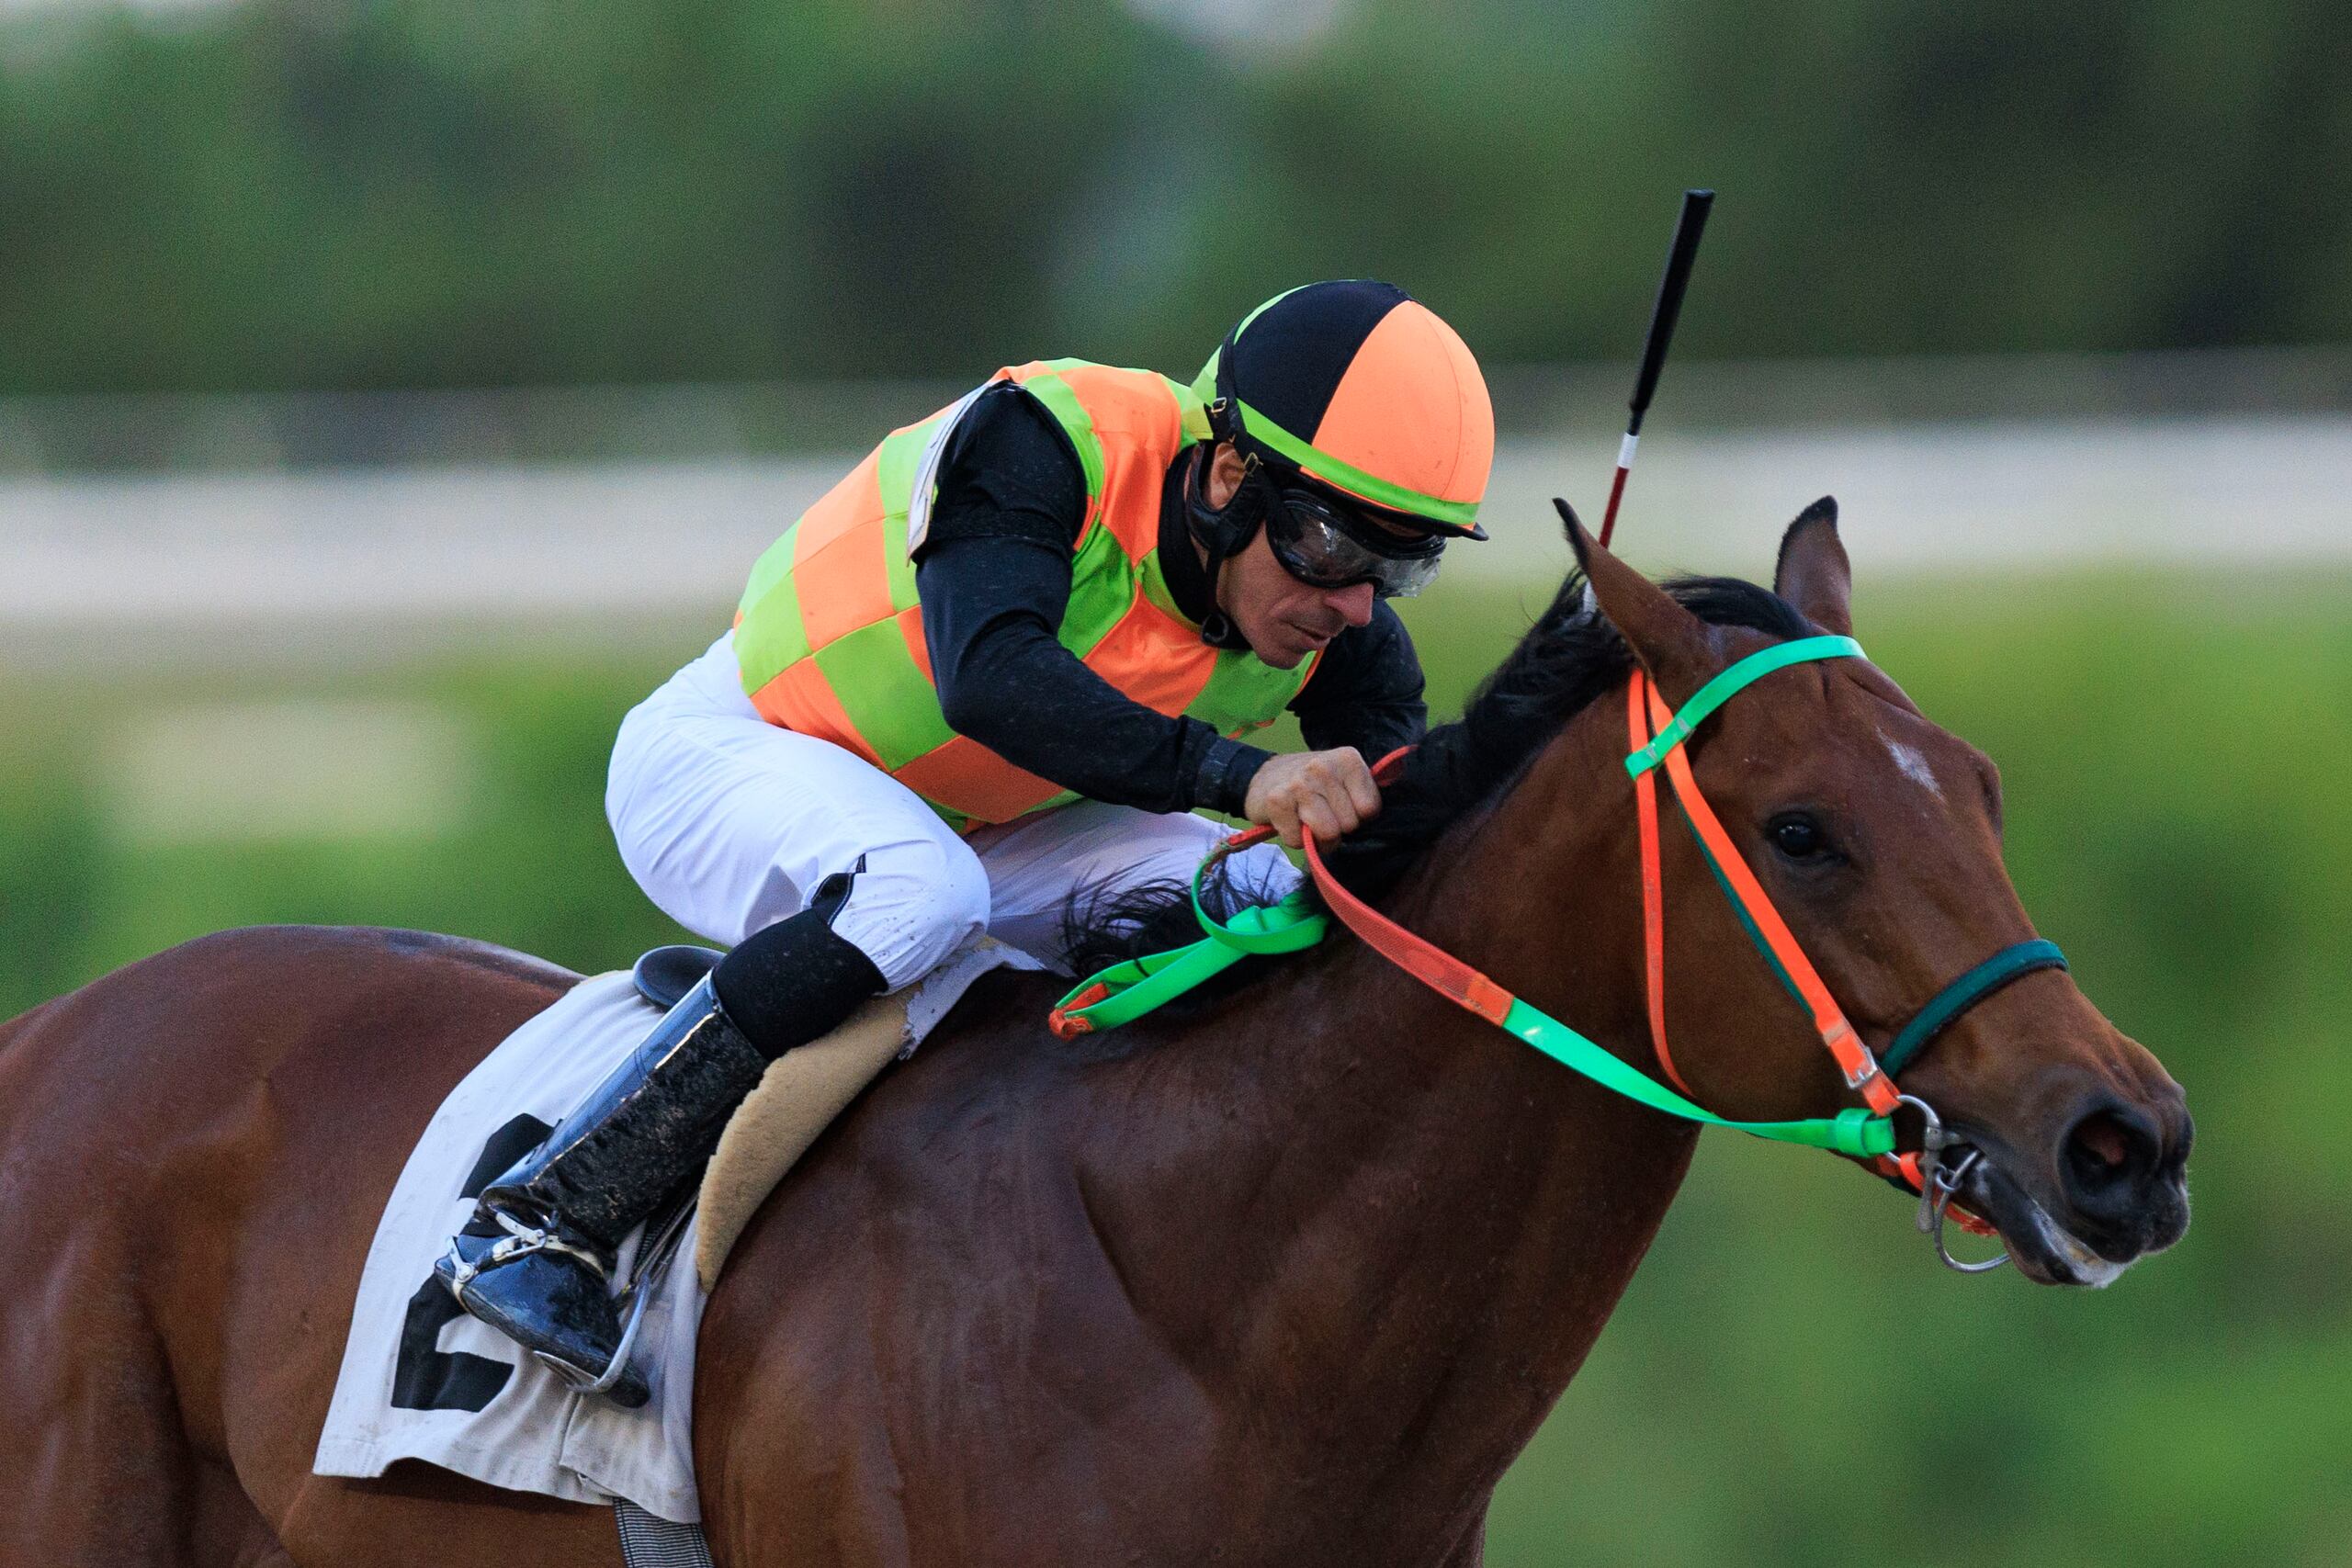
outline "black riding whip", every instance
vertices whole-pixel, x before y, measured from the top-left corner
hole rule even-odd
[[[1598,541],[1605,548],[1610,543],[1617,513],[1634,459],[1642,423],[1652,398],[1677,321],[1697,250],[1714,196],[1712,190],[1690,189],[1685,192],[1630,407],[1631,412]]]

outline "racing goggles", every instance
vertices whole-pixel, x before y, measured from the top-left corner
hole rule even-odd
[[[1271,548],[1281,565],[1295,579],[1316,588],[1335,590],[1370,581],[1379,598],[1417,596],[1436,579],[1446,539],[1442,534],[1397,535],[1303,487],[1280,484],[1261,467],[1252,466],[1251,478],[1262,488],[1263,521]]]

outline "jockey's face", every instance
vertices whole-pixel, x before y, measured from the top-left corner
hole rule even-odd
[[[1226,561],[1217,577],[1216,602],[1263,662],[1285,670],[1323,648],[1345,629],[1368,623],[1374,602],[1374,585],[1365,581],[1337,589],[1321,588],[1301,581],[1282,566],[1261,526],[1242,551]],[[1229,445],[1218,446],[1206,479],[1204,498],[1211,507],[1221,509],[1231,502],[1244,476],[1243,462]]]

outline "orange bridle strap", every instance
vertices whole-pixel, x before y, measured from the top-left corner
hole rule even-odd
[[[1724,882],[1807,1007],[1815,1030],[1851,1088],[1879,1114],[1892,1114],[1898,1093],[1860,1040],[1697,786],[1683,746],[1668,750],[1663,761],[1678,800]],[[1668,1064],[1663,1027],[1663,883],[1651,771],[1635,776],[1640,795],[1645,942],[1654,1042],[1663,1065]],[[1637,667],[1628,682],[1629,730],[1638,751],[1664,730],[1674,716],[1652,681]]]
[[[1304,834],[1304,849],[1311,877],[1326,906],[1363,942],[1400,968],[1472,1013],[1499,1027],[1504,1024],[1515,998],[1511,993],[1479,970],[1398,925],[1352,894],[1326,868],[1316,836]],[[1376,783],[1392,782],[1411,748],[1400,747],[1380,759],[1372,771]],[[1272,828],[1258,828],[1229,840],[1237,848],[1273,834]]]
[[[1726,889],[1811,1014],[1814,1027],[1849,1085],[1878,1117],[1891,1116],[1901,1100],[1896,1087],[1858,1034],[1701,792],[1682,744],[1691,727],[1687,721],[1657,760]],[[1504,1027],[1516,1000],[1510,991],[1473,966],[1398,925],[1358,898],[1329,873],[1313,834],[1304,841],[1308,870],[1327,908],[1363,940],[1399,967],[1471,1012]],[[1639,829],[1646,1003],[1654,1049],[1662,1071],[1686,1099],[1696,1099],[1670,1056],[1665,1016],[1664,883],[1654,766],[1634,773]],[[1654,682],[1637,667],[1628,680],[1628,741],[1636,754],[1657,743],[1677,718]],[[1918,1191],[1925,1182],[1917,1155],[1899,1154],[1867,1161],[1874,1169]],[[1401,748],[1380,760],[1373,771],[1378,783],[1391,782],[1408,749]],[[1956,1204],[1949,1213],[1964,1228],[1980,1235],[1996,1235],[1994,1228]],[[1272,829],[1261,827],[1234,837],[1221,853],[1272,837]]]
[[[1648,1021],[1655,1055],[1666,1077],[1688,1098],[1693,1092],[1675,1066],[1668,1042],[1665,1005],[1664,897],[1655,773],[1646,770],[1634,777],[1639,830],[1643,920]],[[1637,671],[1628,694],[1627,709],[1629,749],[1638,751],[1651,742],[1654,729],[1645,716],[1645,677]]]
[[[1860,1038],[1700,791],[1683,749],[1679,743],[1666,752],[1662,761],[1679,804],[1732,896],[1812,1013],[1815,1028],[1849,1083],[1879,1115],[1892,1114],[1901,1097],[1897,1089]],[[1647,1004],[1654,1048],[1662,1070],[1687,1097],[1692,1093],[1672,1062],[1665,1028],[1663,878],[1653,768],[1634,774],[1640,830]],[[1637,753],[1662,733],[1674,716],[1653,682],[1637,667],[1628,682],[1628,739]],[[1917,1155],[1905,1152],[1870,1162],[1877,1171],[1918,1190],[1925,1182]],[[1956,1204],[1950,1211],[1954,1221],[1972,1233],[1991,1236],[1996,1229]]]

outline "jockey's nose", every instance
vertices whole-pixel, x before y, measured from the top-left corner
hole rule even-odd
[[[1363,581],[1342,589],[1328,591],[1323,594],[1324,604],[1343,617],[1350,627],[1361,627],[1370,621],[1375,598],[1374,585]]]

